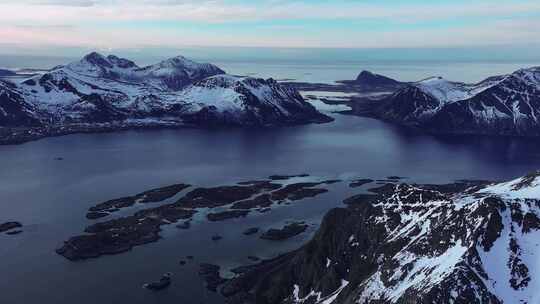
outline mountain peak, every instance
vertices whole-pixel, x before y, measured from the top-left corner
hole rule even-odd
[[[540,199],[540,171],[536,171],[530,173],[525,176],[503,183],[498,183],[481,190],[480,192],[495,195],[506,198],[513,199]]]
[[[162,61],[157,65],[164,67],[177,67],[175,68],[182,67],[193,67],[198,66],[203,64],[199,63],[198,63],[183,56],[179,55]]]
[[[108,57],[107,55],[107,60],[114,65],[123,68],[134,68],[139,67],[132,61],[124,58],[120,58],[114,55],[109,55]]]
[[[183,56],[178,56],[161,61],[156,64],[145,67],[140,70],[153,77],[160,78],[163,85],[169,89],[176,91],[181,89],[195,82],[214,75],[224,74],[226,73],[217,66],[207,63],[202,63],[196,62]]]
[[[520,79],[518,80],[524,81],[528,83],[532,83],[536,85],[540,85],[540,67],[529,67],[531,68],[526,68],[520,69],[511,74],[510,77],[514,77]]]
[[[475,93],[474,87],[467,85],[463,83],[450,81],[440,76],[434,76],[421,80],[413,85],[425,93],[430,95],[438,100],[442,104],[470,98]]]
[[[89,64],[93,65],[106,68],[120,67],[121,68],[136,68],[137,66],[133,61],[123,58],[121,58],[115,55],[111,55],[105,56],[97,52],[91,52],[83,57],[82,62],[91,63]]]
[[[97,66],[112,67],[112,66],[105,56],[97,52],[91,52],[83,57],[83,60],[87,62]]]
[[[359,75],[358,77],[365,76],[375,75],[375,74],[371,72],[366,70],[362,70]]]
[[[540,112],[537,105],[540,98],[540,67],[531,67],[518,70],[510,74],[489,77],[478,83],[472,84],[450,81],[440,77],[432,77],[414,83],[390,96],[374,111],[375,115],[393,122],[417,128],[422,128],[434,133],[499,135],[540,136],[540,123],[538,119]]]
[[[357,76],[356,81],[356,83],[363,85],[376,86],[391,86],[398,85],[401,83],[393,79],[382,75],[376,74],[366,70],[364,70]]]
[[[451,81],[446,80],[444,77],[440,76],[432,76],[418,81],[418,83],[423,83],[427,84],[432,83],[449,82]]]
[[[93,51],[87,54],[83,57],[85,59],[100,58],[104,59],[106,57],[100,53],[96,51]]]
[[[540,66],[532,66],[534,67],[523,68],[516,71],[517,72],[521,71],[525,71],[537,73],[540,72]]]
[[[180,61],[192,61],[190,60],[184,56],[183,55],[180,55],[170,58],[171,60]]]

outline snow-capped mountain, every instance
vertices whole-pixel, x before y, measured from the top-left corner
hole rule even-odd
[[[210,77],[196,83],[182,91],[178,98],[188,103],[190,108],[190,112],[194,114],[189,118],[197,123],[206,123],[215,124],[221,121],[243,125],[269,125],[316,121],[328,121],[324,115],[318,113],[311,105],[307,104],[296,90],[279,84],[273,79],[260,79],[245,77],[239,77],[227,75],[219,75]]]
[[[386,120],[405,125],[417,127],[431,132],[444,133],[488,134],[497,135],[540,136],[540,67],[535,67],[520,70],[508,75],[491,77],[477,84],[470,84],[451,82],[439,77],[430,78],[410,85],[396,92],[378,105],[374,111],[375,115]]]
[[[208,63],[198,63],[190,60],[182,56],[178,56],[138,70],[143,76],[142,79],[151,79],[154,85],[172,90],[178,90],[196,81],[215,75],[225,74],[225,72],[216,66]]]
[[[159,89],[177,91],[197,81],[214,75],[225,74],[225,72],[216,66],[208,63],[198,63],[181,56],[165,60],[154,65],[143,67],[139,67],[132,61],[112,55],[106,56],[94,52],[84,56],[81,60],[62,66],[56,67],[51,73],[59,73],[63,72],[71,75],[75,74],[88,77],[113,80],[131,83],[145,83]]]
[[[210,125],[265,126],[325,122],[331,120],[302,99],[296,90],[278,84],[272,79],[267,80],[227,75],[215,65],[197,63],[182,57],[177,57],[146,67],[139,67],[132,61],[111,55],[106,57],[97,53],[91,53],[78,61],[54,68],[46,73],[32,77],[17,84],[5,81],[0,82],[0,127],[8,128],[21,127],[35,128],[25,133],[17,129],[17,138],[22,136],[23,140],[58,134],[74,132],[110,129],[151,126],[181,126],[185,125],[206,126]],[[8,142],[14,141],[12,134],[4,130],[1,135],[8,134]]]
[[[540,171],[508,182],[495,184],[464,182],[448,185],[387,185],[377,189],[379,197],[370,201],[361,195],[347,200],[349,208],[332,210],[325,217],[319,230],[311,241],[297,251],[263,263],[225,285],[222,291],[234,303],[317,303],[321,304],[358,303],[521,303],[531,304],[540,302]]]

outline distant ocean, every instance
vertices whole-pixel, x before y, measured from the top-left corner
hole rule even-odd
[[[231,74],[256,76],[265,78],[272,77],[279,80],[286,79],[301,81],[330,83],[337,80],[352,79],[362,70],[367,70],[405,81],[415,81],[434,76],[441,76],[453,81],[478,82],[489,76],[510,73],[520,68],[540,65],[540,53],[537,49],[501,47],[491,48],[388,49],[297,49],[275,48],[204,48],[165,49],[157,48],[137,50],[133,49],[111,50],[97,50],[105,54],[113,54],[131,59],[141,65],[151,64],[163,59],[179,55],[183,55],[198,61],[210,62],[216,64]],[[0,67],[9,68],[49,68],[77,60],[92,49],[70,49],[53,52],[49,50],[39,53],[22,52],[16,55],[10,54],[9,50],[3,50],[4,54],[0,54]]]

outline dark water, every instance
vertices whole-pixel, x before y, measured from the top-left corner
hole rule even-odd
[[[217,303],[216,295],[206,291],[197,275],[198,264],[205,261],[220,264],[226,269],[248,262],[247,256],[269,257],[298,247],[311,236],[322,216],[328,209],[341,205],[341,200],[359,190],[348,189],[346,182],[330,186],[330,192],[313,199],[278,208],[267,214],[253,214],[249,218],[209,224],[202,217],[187,231],[166,227],[159,242],[136,248],[128,253],[80,262],[70,262],[53,252],[63,240],[82,231],[89,221],[83,218],[88,207],[103,200],[133,194],[154,187],[183,182],[199,185],[221,185],[275,174],[306,173],[325,178],[382,177],[390,175],[408,176],[419,182],[444,182],[463,178],[486,179],[504,179],[518,176],[540,167],[540,143],[536,140],[462,137],[450,138],[434,137],[398,130],[384,123],[367,118],[336,116],[337,120],[331,124],[305,126],[268,131],[227,130],[223,131],[179,130],[128,132],[68,136],[42,140],[21,145],[0,147],[0,221],[19,220],[25,225],[23,234],[13,236],[0,235],[0,303]],[[302,219],[314,224],[307,233],[285,242],[270,242],[242,235],[241,231],[253,226],[264,228],[280,226],[285,220]],[[141,288],[142,284],[169,271],[175,273],[171,288],[158,293],[152,293]],[[179,261],[187,255],[195,255],[195,261],[179,267]],[[212,242],[209,238],[216,233],[224,235],[222,242]]]

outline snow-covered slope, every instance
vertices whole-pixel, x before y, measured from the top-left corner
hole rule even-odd
[[[106,56],[94,52],[85,56],[79,61],[73,62],[63,66],[59,66],[53,69],[52,73],[61,71],[71,75],[76,74],[76,75],[102,79],[110,79],[125,82],[129,82],[150,84],[156,88],[164,90],[179,90],[192,83],[214,75],[225,74],[225,72],[216,66],[208,63],[198,63],[181,56],[165,60],[154,65],[143,67],[137,66],[133,61],[112,55]]]
[[[214,65],[197,63],[182,57],[176,57],[141,69],[132,61],[111,55],[106,57],[97,53],[90,53],[79,61],[56,67],[42,75],[37,75],[18,84],[0,82],[0,127],[32,127],[41,126],[43,130],[32,130],[32,136],[43,137],[61,127],[61,133],[69,133],[69,129],[75,128],[80,132],[80,126],[84,124],[85,131],[90,131],[95,125],[101,130],[108,124],[114,124],[112,128],[141,127],[148,123],[153,127],[163,124],[167,126],[196,125],[254,125],[261,126],[295,124],[330,121],[330,119],[317,111],[299,95],[297,91],[278,84],[272,79],[267,80],[227,75]]]
[[[332,210],[325,218],[314,239],[298,251],[263,265],[233,281],[224,289],[233,300],[255,297],[258,303],[428,303],[539,303],[540,297],[540,171],[509,182],[486,185],[468,182],[442,186],[428,185],[388,185],[378,189],[379,198],[370,202],[361,196],[349,199],[349,208]],[[232,303],[247,303],[240,300]]]
[[[178,56],[161,62],[157,64],[145,67],[137,71],[137,73],[142,74],[142,79],[150,79],[153,85],[164,89],[175,90],[179,90],[192,83],[210,76],[224,74],[226,73],[214,65],[206,63],[198,63],[190,60],[182,56]]]
[[[241,77],[226,75],[219,75],[205,79],[194,84],[182,91],[178,98],[186,102],[191,113],[195,113],[192,117],[202,123],[209,120],[214,121],[226,120],[242,125],[267,125],[293,123],[301,121],[328,121],[327,117],[318,113],[314,107],[304,101],[301,95],[294,89],[280,85],[273,78],[268,80],[245,77]]]
[[[375,111],[376,115],[384,119],[401,124],[418,127],[429,131],[443,133],[459,133],[540,136],[540,122],[538,118],[540,113],[540,67],[519,70],[509,75],[491,77],[477,84],[466,84],[447,81],[439,77],[431,78],[410,85],[398,91],[381,103]]]
[[[26,102],[23,95],[14,84],[6,81],[0,80],[0,126],[5,125],[9,125],[17,127],[20,126],[35,126],[40,124],[40,118],[36,109],[30,104]]]

